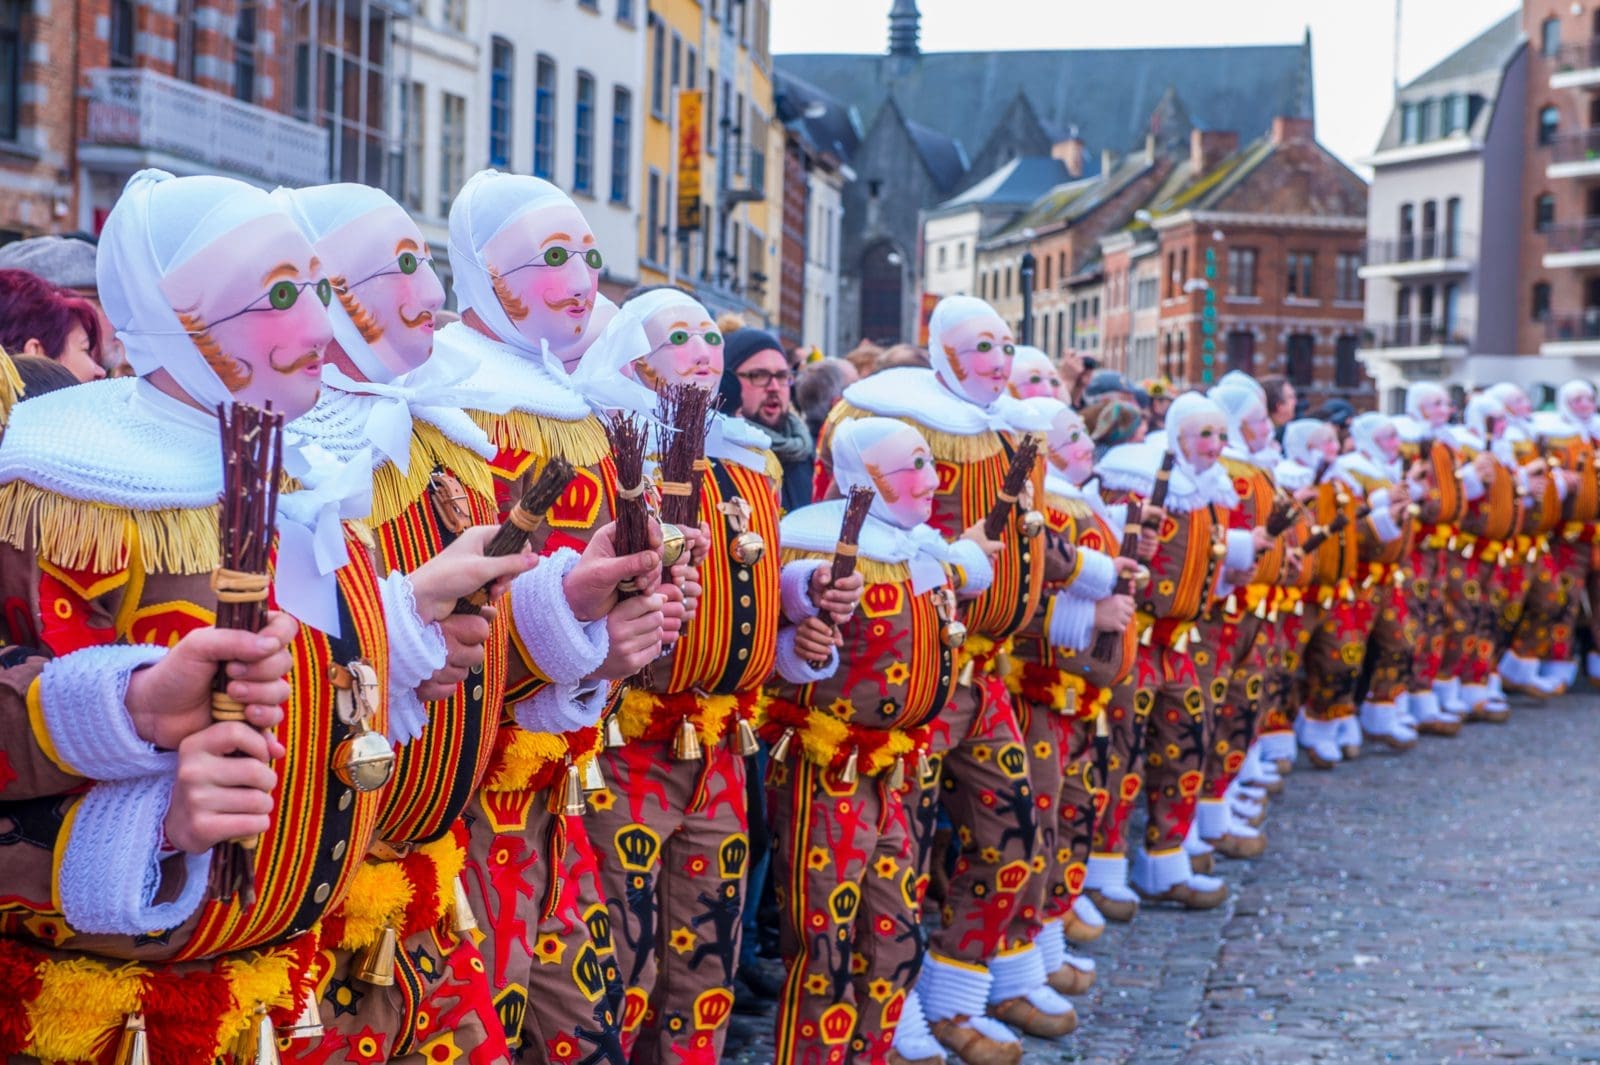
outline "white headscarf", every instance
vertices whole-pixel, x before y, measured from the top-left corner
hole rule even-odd
[[[1217,388],[1242,388],[1254,393],[1262,403],[1264,410],[1266,405],[1266,394],[1264,389],[1258,381],[1251,376],[1239,370],[1233,370],[1224,375],[1217,383]]]
[[[862,531],[862,546],[870,556],[880,560],[906,562],[912,571],[913,589],[917,593],[941,585],[945,579],[943,564],[949,557],[949,548],[939,532],[925,523],[908,530],[895,522],[880,495],[876,495],[869,509],[867,522]],[[832,438],[833,472],[841,493],[847,497],[855,487],[877,488],[862,456],[864,452],[882,441],[901,434],[915,434],[920,441],[921,435],[915,428],[895,419],[870,417],[843,421],[836,426]]]
[[[1310,451],[1310,443],[1312,436],[1323,430],[1334,431],[1333,426],[1321,420],[1308,418],[1294,420],[1285,428],[1284,445],[1287,459],[1299,464],[1315,472],[1322,459]]]
[[[964,322],[985,315],[998,317],[997,313],[985,300],[968,296],[949,296],[940,300],[930,317],[928,350],[935,375],[951,393],[966,399],[966,394],[955,371],[943,340],[944,334]]]
[[[1174,472],[1183,476],[1174,476],[1169,483],[1169,500],[1174,494],[1192,491],[1207,503],[1230,507],[1238,506],[1238,498],[1232,486],[1232,480],[1221,462],[1216,462],[1203,473],[1198,473],[1182,451],[1180,440],[1184,423],[1194,417],[1208,417],[1226,425],[1227,417],[1221,405],[1200,393],[1191,391],[1178,395],[1167,412],[1165,442],[1166,449],[1174,455]]]
[[[1237,379],[1251,380],[1235,371],[1207,394],[1222,410],[1227,420],[1228,444],[1225,453],[1236,460],[1248,462],[1269,470],[1282,458],[1281,450],[1269,434],[1267,444],[1259,450],[1252,451],[1243,430],[1243,423],[1248,417],[1267,417],[1264,395],[1258,388],[1248,387]],[[1228,378],[1236,376],[1236,380],[1230,382]]]
[[[1010,380],[1015,385],[1020,385],[1026,377],[1038,372],[1048,377],[1056,373],[1054,364],[1047,354],[1039,348],[1026,345],[1016,345],[1013,366]]]
[[[1391,461],[1377,444],[1375,438],[1378,431],[1390,423],[1390,419],[1381,413],[1373,412],[1366,412],[1356,416],[1351,423],[1351,435],[1357,453],[1365,457],[1388,476],[1398,477],[1400,472],[1400,463],[1398,459]]]
[[[1586,433],[1589,428],[1588,423],[1573,412],[1571,405],[1574,398],[1581,393],[1587,393],[1592,399],[1595,395],[1595,389],[1589,382],[1582,380],[1572,380],[1561,385],[1557,392],[1555,405],[1556,410],[1563,419],[1573,425],[1582,428]]]
[[[1505,426],[1507,412],[1500,400],[1487,393],[1481,393],[1468,400],[1463,416],[1465,432],[1458,435],[1474,448],[1491,453],[1504,467],[1515,469],[1516,465],[1513,441],[1506,435]],[[1490,419],[1499,419],[1502,423],[1502,432],[1498,437],[1491,434]]]
[[[489,168],[473,175],[458,194],[449,211],[449,256],[453,274],[453,286],[460,312],[474,311],[498,340],[529,359],[540,361],[555,373],[565,376],[565,367],[551,352],[545,340],[534,346],[509,319],[494,291],[492,280],[482,254],[483,247],[508,225],[529,212],[552,206],[575,206],[570,198],[556,186],[536,177],[507,174]]]
[[[209,410],[231,401],[231,394],[193,342],[158,283],[193,255],[245,224],[267,217],[281,218],[285,229],[297,232],[293,222],[264,190],[237,180],[213,176],[176,177],[162,170],[146,169],[133,174],[107,218],[98,246],[96,268],[99,301],[123,345],[134,372],[143,378],[158,369],[167,370],[187,396]]]

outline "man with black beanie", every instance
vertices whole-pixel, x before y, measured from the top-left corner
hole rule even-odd
[[[770,333],[750,327],[729,332],[724,343],[725,369],[720,385],[721,410],[740,417],[763,430],[771,439],[771,448],[782,466],[781,504],[785,513],[811,503],[815,443],[805,422],[789,405],[793,375],[780,340]]]

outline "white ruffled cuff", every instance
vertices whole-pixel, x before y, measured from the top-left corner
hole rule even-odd
[[[1077,652],[1086,649],[1090,644],[1094,630],[1093,626],[1096,601],[1080,598],[1067,592],[1056,592],[1052,599],[1048,615],[1048,638],[1051,646],[1059,650]]]
[[[393,743],[405,743],[418,738],[427,722],[428,712],[414,690],[446,664],[447,650],[442,629],[438,624],[425,622],[419,615],[411,582],[406,574],[396,571],[389,574],[380,584],[389,643],[388,704],[387,738]]]
[[[989,959],[988,966],[992,978],[989,993],[989,1003],[994,1004],[1013,998],[1022,997],[1046,984],[1046,974],[1043,958],[1037,947],[1031,943],[1025,947],[1009,953],[1000,953]]]
[[[1474,466],[1469,463],[1458,468],[1456,474],[1467,501],[1474,502],[1482,498],[1486,491],[1486,487]]]
[[[777,641],[776,660],[776,670],[786,681],[796,684],[810,684],[829,679],[834,675],[838,665],[838,648],[831,649],[829,659],[819,668],[802,659],[795,648],[796,630],[791,627],[780,630]]]
[[[814,573],[830,564],[821,560],[804,559],[793,561],[783,566],[780,577],[781,598],[784,617],[791,622],[798,622],[818,615],[819,609],[811,600],[810,585]]]
[[[563,580],[579,562],[579,553],[569,548],[563,548],[544,559],[532,570],[516,578],[511,585],[510,599],[513,622],[522,641],[540,671],[557,684],[573,685],[593,674],[604,661],[609,650],[609,639],[604,618],[588,623],[579,622],[566,600]]]
[[[985,1016],[990,999],[992,975],[988,967],[971,967],[930,953],[924,963],[917,987],[925,1016],[932,1022],[960,1016],[972,1018]]]
[[[1428,496],[1428,488],[1426,484],[1415,481],[1408,481],[1409,493],[1412,501],[1420,503]]]
[[[993,567],[981,548],[971,540],[955,540],[948,546],[952,562],[961,570],[962,583],[955,590],[960,595],[971,598],[981,594],[991,586],[993,579]]]
[[[1387,507],[1375,507],[1370,514],[1370,521],[1380,541],[1384,543],[1390,543],[1400,538],[1402,530]]]
[[[1224,563],[1224,570],[1239,572],[1249,572],[1254,569],[1256,558],[1251,530],[1229,530],[1226,535],[1226,552]]]
[[[517,725],[528,732],[560,734],[596,725],[604,712],[610,696],[610,684],[599,682],[590,684],[547,684],[530,697],[513,705],[513,716]]]
[[[1393,504],[1393,496],[1391,490],[1387,488],[1375,489],[1366,499],[1374,512],[1380,509],[1387,509]]]
[[[1116,565],[1110,556],[1098,550],[1079,547],[1077,551],[1079,562],[1079,572],[1066,590],[1077,598],[1097,601],[1106,598],[1113,594],[1117,580]]]
[[[60,760],[76,774],[93,780],[112,781],[174,772],[177,754],[160,751],[138,735],[125,705],[128,686],[133,673],[164,658],[165,647],[105,645],[85,648],[46,663],[40,676],[39,698],[43,719]]]
[[[162,884],[163,866],[160,858],[164,822],[170,804],[175,773],[95,784],[79,801],[60,859],[59,888],[63,917],[77,933],[139,935],[180,925],[204,903],[212,852],[181,856],[184,880],[177,898],[165,903],[153,902]]]

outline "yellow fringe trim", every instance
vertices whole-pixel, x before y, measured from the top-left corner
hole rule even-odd
[[[856,571],[866,584],[887,584],[908,582],[911,577],[909,565],[902,563],[885,563],[858,556],[856,566]],[[781,552],[781,560],[784,564],[799,560],[816,560],[829,561],[833,556],[819,553],[785,548]]]
[[[1003,446],[1000,436],[991,430],[971,435],[962,435],[935,429],[913,419],[902,417],[897,419],[915,427],[927,441],[936,460],[962,464],[982,461],[1002,452]],[[856,419],[881,416],[840,399],[829,416],[829,422],[834,424],[845,419]]]
[[[625,738],[632,740],[644,736],[664,705],[658,694],[634,689],[626,689],[618,705],[617,718]],[[719,743],[726,734],[729,722],[739,704],[739,696],[731,694],[696,695],[697,711],[694,718],[702,743],[708,745]],[[767,701],[764,694],[759,696],[751,714],[751,725],[758,725],[761,721]]]
[[[542,456],[557,454],[577,466],[597,465],[610,451],[604,428],[597,419],[591,416],[579,421],[564,421],[520,411],[499,415],[474,411],[469,412],[475,421],[488,435],[497,448],[523,451]]]
[[[798,734],[805,757],[814,764],[824,767],[830,767],[850,735],[848,726],[825,711],[813,710],[808,715],[806,725]],[[858,751],[858,771],[873,776],[882,773],[914,749],[911,739],[902,731],[890,729],[886,742],[870,752]]]
[[[34,543],[44,560],[68,570],[89,570],[104,574],[117,572],[126,566],[136,537],[145,571],[185,575],[209,573],[219,565],[217,508],[134,510],[72,499],[20,480],[0,485],[0,541],[25,549]]]
[[[509,744],[504,748],[502,756],[491,777],[483,787],[489,791],[521,791],[527,788],[535,775],[547,765],[563,758],[568,750],[566,741],[560,734],[536,733],[518,728]]]
[[[377,941],[386,927],[398,927],[414,899],[414,884],[403,872],[401,862],[368,859],[356,872],[349,893],[343,906],[345,925],[339,944],[341,950],[360,950]],[[416,853],[433,864],[438,887],[430,909],[434,922],[441,918],[454,897],[454,884],[465,863],[465,853],[452,836],[447,836],[419,847]]]
[[[413,438],[408,472],[402,475],[394,463],[388,461],[373,472],[373,509],[369,520],[372,525],[382,526],[398,517],[428,492],[432,472],[436,465],[443,465],[469,490],[490,499],[494,499],[494,484],[487,462],[479,455],[448,439],[434,426],[418,421],[413,424]]]
[[[20,377],[8,353],[0,347],[0,430],[6,426],[12,407],[23,398],[24,387]]]

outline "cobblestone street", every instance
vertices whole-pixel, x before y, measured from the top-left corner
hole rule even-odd
[[[1097,959],[1100,982],[1078,1005],[1082,1026],[1057,1045],[1030,1039],[1024,1061],[1156,1065],[1242,1065],[1246,1063],[1491,1062],[1600,1062],[1600,867],[1594,841],[1600,782],[1587,756],[1600,745],[1600,698],[1588,692],[1541,707],[1519,699],[1510,725],[1471,725],[1455,739],[1431,739],[1401,757],[1375,750],[1329,774],[1314,771],[1303,759],[1266,825],[1273,845],[1262,862],[1218,864],[1235,891],[1229,905],[1209,914],[1147,909],[1131,926],[1115,926],[1085,951]],[[739,1017],[727,1059],[751,1064],[771,1061],[769,1020]]]

